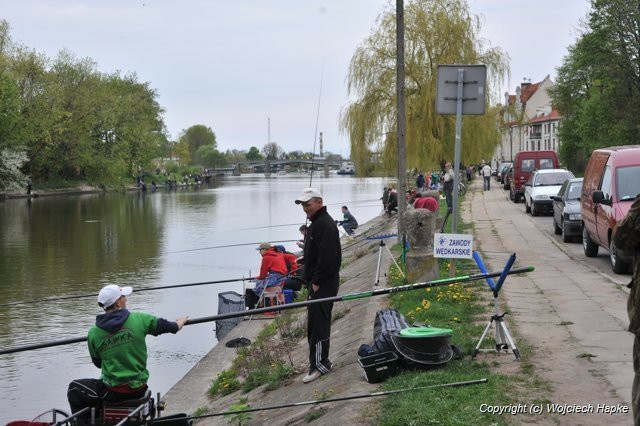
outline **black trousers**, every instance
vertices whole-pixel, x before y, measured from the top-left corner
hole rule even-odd
[[[324,302],[322,303],[308,305],[307,309],[308,319],[307,330],[309,350],[309,356],[310,372],[316,368],[320,373],[325,374],[329,372],[331,368],[331,363],[329,360],[331,321],[333,302]]]
[[[98,407],[105,401],[117,402],[132,399],[141,398],[145,394],[147,387],[145,386],[133,393],[121,393],[112,391],[99,379],[87,378],[89,379],[78,379],[71,382],[68,388],[67,396],[70,406],[71,412],[75,413],[86,407]]]

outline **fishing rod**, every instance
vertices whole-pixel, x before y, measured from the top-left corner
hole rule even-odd
[[[223,248],[237,247],[251,245],[258,245],[263,242],[253,242],[251,243],[242,243],[225,245],[215,246],[203,247],[199,248],[182,250],[169,252],[164,254],[170,254],[190,252],[204,250]],[[269,241],[273,246],[273,243],[292,242],[296,242],[300,239],[295,239],[293,240],[283,240]]]
[[[259,229],[274,228],[279,227],[300,226],[302,222],[298,222],[296,223],[285,224],[275,225],[271,225],[252,227],[246,228],[242,228],[225,231],[223,232],[234,232]]]
[[[314,169],[315,151],[317,139],[318,131],[319,118],[321,99],[322,89],[323,83],[324,65],[324,61],[321,70],[320,86],[319,91],[317,111],[315,127],[314,136],[314,140],[312,156],[310,177],[309,186],[310,187],[312,186],[312,182]]]
[[[265,229],[281,227],[299,226],[303,224],[300,221],[295,223],[273,225],[269,225],[253,227],[241,228],[224,231],[222,231],[227,233],[243,231],[261,229]],[[372,202],[379,201],[379,199],[370,199],[368,200],[358,200],[354,201],[338,202],[325,204],[325,206],[344,205],[351,205],[358,204],[358,207],[372,207],[378,204],[364,204]],[[192,249],[195,250],[200,250],[198,249]]]
[[[244,409],[196,416],[190,416],[189,419],[197,419],[238,414],[261,411],[273,410],[277,409],[327,403],[358,399],[384,396],[407,392],[431,389],[436,389],[456,387],[488,383],[487,378],[456,382],[432,385],[410,388],[398,389],[394,390],[352,395],[348,396],[306,401],[269,406]],[[163,419],[156,419],[153,423],[161,423]],[[166,419],[168,421],[174,419]]]
[[[315,304],[329,302],[347,301],[407,291],[472,281],[483,280],[490,278],[500,277],[505,271],[474,274],[429,281],[418,283],[357,293],[352,293],[325,298],[315,299],[287,304],[226,313],[212,316],[190,319],[186,321],[185,325],[192,325],[228,319],[293,309],[304,307]],[[75,343],[86,341],[88,337],[84,336],[56,341],[45,342],[36,344],[24,345],[6,349],[0,350],[1,355]],[[528,267],[518,268],[508,271],[506,275],[511,275],[532,272],[534,269],[533,265]]]
[[[242,278],[238,278],[222,280],[210,281],[191,283],[169,285],[152,287],[146,287],[136,288],[134,292],[138,293],[146,291],[150,291],[167,289],[185,287],[215,284],[227,283],[241,281],[250,281],[255,280],[255,277],[244,277]],[[75,295],[56,297],[51,297],[42,299],[26,301],[17,301],[0,304],[0,306],[11,306],[25,304],[31,304],[54,301],[78,299],[82,298],[95,297],[98,295],[94,293],[89,294]]]

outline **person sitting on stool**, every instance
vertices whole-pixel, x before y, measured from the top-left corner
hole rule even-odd
[[[181,330],[189,317],[181,317],[174,322],[142,312],[131,312],[126,309],[126,299],[132,292],[132,288],[111,284],[102,288],[98,296],[98,305],[104,309],[105,313],[97,316],[95,325],[89,330],[87,339],[90,357],[95,366],[101,369],[101,379],[90,378],[73,380],[69,385],[67,395],[72,414],[86,407],[98,407],[104,401],[121,401],[140,398],[146,393],[149,374],[147,367],[147,349],[145,337],[150,334],[156,336],[166,333],[176,333]]]

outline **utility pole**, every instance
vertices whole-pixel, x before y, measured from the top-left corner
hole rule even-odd
[[[397,152],[398,210],[398,242],[402,244],[404,232],[405,232],[404,215],[406,208],[405,191],[406,193],[406,127],[405,104],[405,79],[404,56],[405,45],[404,40],[404,11],[403,0],[396,0],[396,33],[397,55],[397,80],[396,84],[397,102]]]

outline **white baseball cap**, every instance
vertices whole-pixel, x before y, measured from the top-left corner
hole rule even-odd
[[[304,202],[306,202],[313,198],[318,198],[323,199],[322,195],[317,189],[313,188],[305,188],[302,193],[295,201],[296,204],[300,204]]]
[[[133,292],[132,287],[129,286],[125,287],[121,287],[115,284],[111,284],[106,286],[101,289],[98,295],[98,303],[102,308],[107,308],[115,304],[118,299],[122,296],[128,296]]]

